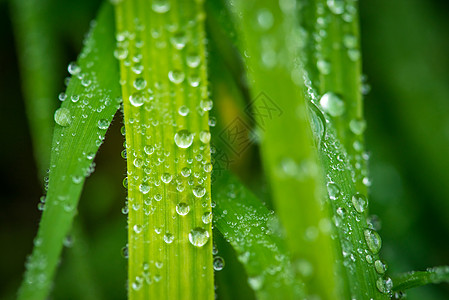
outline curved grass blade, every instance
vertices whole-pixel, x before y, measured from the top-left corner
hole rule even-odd
[[[358,8],[357,2],[352,0],[333,1],[319,0],[313,0],[302,3],[299,13],[301,26],[305,29],[305,42],[302,47],[305,55],[301,58],[312,85],[318,93],[317,99],[312,99],[316,106],[320,106],[325,113],[333,118],[333,124],[338,138],[344,146],[352,165],[360,167],[354,168],[357,190],[366,194],[369,183],[367,167],[367,162],[361,154],[364,149],[363,133],[366,127],[366,122],[363,115],[361,59]]]
[[[444,282],[449,283],[449,266],[440,266],[438,267],[429,268],[425,271],[414,271],[394,276],[392,276],[394,282],[393,289],[395,291],[404,291],[416,287],[423,286],[429,284],[436,284]]]
[[[48,21],[51,1],[46,0],[40,1],[14,0],[10,1],[16,35],[15,33],[21,69],[22,85],[28,121],[33,143],[34,154],[40,177],[42,179],[47,175],[46,171],[50,163],[50,148],[54,124],[52,111],[54,111],[58,89],[57,69],[61,63],[58,60],[60,53],[56,39],[54,30]]]
[[[111,7],[105,4],[98,17],[97,23],[93,23],[91,33],[87,36],[83,50],[76,64],[69,66],[72,76],[66,92],[67,98],[55,113],[56,126],[54,133],[48,189],[44,209],[37,236],[34,242],[34,249],[26,264],[25,277],[20,288],[18,299],[45,299],[50,291],[51,284],[58,262],[64,239],[70,229],[85,178],[95,169],[92,161],[104,138],[105,132],[118,108],[120,103],[120,89],[118,83],[118,68],[117,63],[112,54],[114,48],[113,19]]]
[[[208,122],[208,112],[213,104],[208,98],[205,44],[204,13],[201,1],[154,1],[133,0],[120,2],[116,7],[117,31],[117,45],[116,56],[120,60],[126,134],[128,201],[128,287],[128,299],[214,299],[214,285],[212,257],[211,200],[210,185],[211,179],[210,136]]]
[[[248,283],[255,292],[258,299],[300,299],[305,297],[303,284],[295,280],[295,273],[290,261],[282,235],[283,233],[277,217],[271,212],[249,191],[233,176],[226,171],[214,181],[212,193],[216,205],[213,210],[215,227],[219,230],[227,241],[231,244],[238,255],[238,259],[244,266],[248,276]],[[310,269],[306,261],[300,261],[298,266],[302,272],[307,273]]]
[[[253,99],[251,107],[259,128],[263,165],[271,186],[274,206],[286,231],[288,245],[294,264],[301,259],[305,259],[314,269],[313,275],[304,279],[309,295],[318,295],[329,300],[343,293],[337,281],[334,246],[326,226],[320,226],[320,223],[329,222],[329,215],[326,204],[321,203],[321,176],[306,113],[306,106],[302,93],[303,82],[301,69],[296,66],[300,38],[295,13],[294,1],[275,2],[271,1],[240,1],[233,1],[235,16],[239,17],[237,21],[244,45],[240,50],[246,61]]]

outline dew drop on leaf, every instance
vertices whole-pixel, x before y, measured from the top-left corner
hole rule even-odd
[[[197,247],[201,247],[205,245],[208,242],[209,238],[209,232],[203,228],[199,227],[195,227],[197,228],[192,229],[190,233],[189,234],[189,240],[191,244]]]
[[[204,196],[206,192],[206,189],[202,186],[197,186],[193,188],[193,194],[196,196],[194,197],[200,198]]]
[[[98,128],[103,130],[108,129],[109,125],[109,124],[108,120],[104,119],[102,119],[98,121]]]
[[[184,216],[188,214],[190,210],[190,206],[187,204],[183,202],[176,204],[176,211],[179,215]]]
[[[71,117],[70,110],[66,108],[60,108],[55,111],[54,118],[55,122],[59,125],[65,127],[71,124]]]
[[[187,148],[191,146],[193,142],[194,135],[187,130],[181,130],[175,134],[174,139],[175,142],[178,147],[183,148]]]
[[[199,135],[199,138],[201,142],[206,144],[207,142],[208,144],[211,138],[211,135],[209,131],[201,131]]]
[[[181,71],[177,70],[171,70],[173,71],[169,71],[168,76],[169,80],[174,83],[177,84],[179,84],[183,82],[185,78],[185,74]]]
[[[215,256],[213,260],[213,267],[215,271],[220,271],[224,268],[225,264],[225,262],[223,258],[219,256]]]
[[[170,233],[166,233],[163,238],[163,239],[166,244],[170,244],[172,243],[174,239],[174,235]]]
[[[330,115],[334,117],[340,116],[344,113],[345,109],[345,105],[343,101],[340,98],[340,97],[330,91],[322,96],[320,100],[320,104],[324,111]]]
[[[377,254],[380,250],[382,245],[382,242],[380,237],[378,233],[374,230],[370,229],[366,229],[364,232],[365,239],[368,247],[373,254]]]
[[[368,200],[367,199],[364,195],[358,193],[353,196],[352,197],[352,203],[357,212],[362,213],[366,210],[368,204]]]
[[[135,92],[129,96],[129,100],[131,104],[135,107],[139,107],[143,105],[144,103],[144,97],[142,93],[140,92]]]

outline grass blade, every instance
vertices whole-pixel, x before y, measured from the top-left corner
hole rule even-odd
[[[46,171],[50,163],[50,148],[54,124],[53,115],[58,88],[57,69],[60,63],[58,59],[60,53],[53,28],[48,20],[50,12],[51,1],[45,0],[39,1],[14,0],[10,1],[16,35],[16,41],[18,50],[21,69],[22,84],[28,120],[32,138],[35,158],[41,179],[47,175]]]
[[[313,143],[308,122],[305,103],[302,93],[302,77],[301,70],[295,66],[294,62],[298,54],[300,37],[298,35],[294,2],[285,1],[279,4],[269,1],[234,1],[234,15],[241,15],[237,22],[245,47],[240,50],[245,56],[253,98],[252,107],[259,127],[263,164],[271,185],[274,206],[286,231],[288,246],[294,262],[300,259],[306,259],[314,268],[314,275],[304,279],[310,289],[308,293],[330,299],[341,294],[335,276],[335,262],[333,244],[328,231],[322,230],[319,223],[328,220],[327,206],[320,203],[321,195],[320,189],[321,179],[316,155],[312,147]],[[282,137],[289,136],[288,142]]]
[[[116,6],[117,32],[117,46],[116,55],[120,61],[126,133],[126,143],[128,174],[128,251],[129,255],[128,270],[129,283],[128,294],[129,299],[214,299],[212,255],[210,149],[209,137],[208,114],[212,104],[208,97],[205,49],[204,12],[200,1],[180,1],[176,2],[135,0],[121,2]]]
[[[250,192],[233,176],[225,171],[214,183],[212,192],[216,205],[213,210],[214,214],[214,224],[238,254],[239,261],[243,264],[248,275],[248,283],[255,291],[258,299],[297,299],[304,298],[304,291],[300,282],[295,281],[295,275],[286,250],[285,241],[281,238],[282,232],[279,222],[276,216],[261,204],[259,200]],[[302,271],[307,272],[308,264],[302,260]]]
[[[56,127],[54,133],[48,189],[43,213],[33,251],[26,264],[25,277],[20,289],[18,299],[43,299],[47,297],[60,255],[64,239],[71,227],[85,177],[89,175],[93,170],[92,160],[104,138],[104,134],[119,106],[118,66],[112,54],[114,43],[112,28],[114,28],[111,7],[106,5],[99,14],[98,21],[85,41],[85,45],[76,65],[70,65],[72,76],[66,92],[67,98],[55,114]]]
[[[394,285],[393,288],[394,291],[404,291],[412,288],[426,285],[431,283],[436,284],[444,282],[449,283],[449,266],[441,266],[439,267],[429,268],[425,271],[415,271],[397,275],[398,276],[393,276]]]

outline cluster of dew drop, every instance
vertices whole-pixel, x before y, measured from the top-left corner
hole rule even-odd
[[[244,199],[248,199],[249,195],[245,195],[246,191],[241,187],[229,182],[217,196],[220,198],[219,204],[214,204],[216,213],[214,217],[214,224],[219,227],[225,238],[237,250],[238,256],[238,260],[245,265],[248,273],[248,284],[257,292],[263,293],[265,288],[269,285],[276,288],[280,288],[287,285],[294,286],[294,292],[300,294],[301,288],[295,284],[295,272],[310,272],[306,275],[311,275],[311,266],[306,262],[302,265],[299,263],[292,265],[288,256],[278,242],[280,237],[284,234],[279,221],[273,211],[261,214],[256,207],[248,202],[244,202],[238,201],[239,198]],[[258,261],[257,254],[263,252],[275,258],[268,263],[262,261]],[[214,267],[216,270],[217,258],[214,258]],[[228,211],[224,206],[234,208]],[[223,221],[227,225],[220,226]],[[218,262],[221,266],[221,258]],[[230,204],[224,205],[225,201]]]
[[[211,201],[207,186],[211,176],[212,168],[210,156],[210,128],[194,131],[187,126],[187,120],[204,119],[212,108],[212,102],[200,75],[205,71],[199,53],[195,50],[198,44],[189,38],[187,33],[171,23],[158,27],[146,28],[137,17],[134,21],[135,30],[119,32],[116,36],[116,48],[114,55],[121,65],[128,69],[128,79],[122,79],[121,84],[127,86],[130,96],[123,100],[125,105],[130,104],[130,113],[125,125],[127,129],[132,128],[132,138],[140,140],[144,149],[135,149],[125,142],[122,155],[133,167],[128,169],[123,185],[130,191],[122,212],[126,214],[131,213],[150,218],[150,222],[130,225],[132,233],[129,247],[133,247],[135,241],[152,244],[162,243],[167,247],[185,243],[194,249],[205,247],[211,239],[209,230],[212,220]],[[147,72],[153,72],[152,66],[144,66],[145,54],[139,49],[143,47],[146,40],[140,38],[146,34],[144,31],[149,31],[153,42],[158,51],[162,50],[173,51],[173,60],[182,60],[183,68],[170,67],[165,76],[154,83],[147,81]],[[130,287],[137,292],[143,285],[162,281],[162,268],[168,263],[162,260],[145,262],[139,274],[131,281]],[[160,216],[170,214],[174,224],[192,218],[199,220],[181,236],[170,229]],[[191,100],[177,106],[174,113],[170,102],[165,100],[166,96],[172,101],[185,93],[192,97],[199,94],[201,98],[197,105],[193,105]],[[167,16],[171,8],[170,2],[165,0],[152,1],[152,13],[161,16]],[[213,119],[208,121],[209,126],[215,126]],[[200,20],[195,19],[189,22],[189,26]],[[215,267],[221,268],[218,258]],[[126,135],[124,126],[121,134]],[[162,139],[158,132],[164,132]],[[126,252],[132,249],[127,246]]]
[[[385,276],[387,269],[387,264],[378,258],[378,254],[381,248],[382,242],[377,230],[380,229],[375,215],[367,218],[368,200],[366,196],[360,193],[350,194],[346,193],[342,187],[338,174],[346,172],[350,173],[350,179],[355,184],[359,179],[354,171],[348,164],[350,158],[338,140],[331,124],[331,118],[340,116],[345,104],[335,94],[327,93],[319,98],[313,87],[305,71],[304,78],[307,91],[306,96],[309,100],[311,109],[309,110],[312,122],[312,130],[320,150],[324,152],[328,158],[331,168],[327,174],[327,190],[331,205],[335,210],[332,220],[337,230],[331,237],[341,240],[343,263],[348,269],[354,269],[354,262],[365,263],[374,268],[378,276],[376,287],[382,294],[391,294],[393,283],[391,278]],[[360,239],[352,241],[349,237],[355,237],[357,230],[355,223],[361,224],[357,227],[365,227],[361,233]],[[361,142],[357,140],[354,144],[354,150],[359,153],[363,150]],[[370,183],[368,177],[364,177],[362,183],[368,187]],[[361,153],[360,157],[364,160],[368,159],[367,153]],[[364,131],[355,131],[350,127],[355,134],[360,134]]]

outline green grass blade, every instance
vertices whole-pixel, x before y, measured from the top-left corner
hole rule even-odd
[[[55,33],[48,19],[49,19],[51,1],[46,0],[38,1],[14,0],[10,2],[16,34],[16,41],[21,69],[22,85],[27,115],[32,138],[35,158],[38,168],[39,174],[42,179],[47,175],[46,171],[50,163],[50,156],[52,133],[54,125],[53,114],[55,107],[57,94],[59,85],[58,84],[57,70],[60,64],[58,60],[60,56],[58,44],[56,40]]]
[[[128,299],[214,299],[214,284],[212,260],[211,197],[211,166],[208,117],[211,103],[208,97],[205,44],[204,13],[201,1],[153,1],[133,0],[120,2],[116,7],[117,31],[117,46],[116,55],[120,59],[126,133],[126,143],[128,174],[128,251],[129,255],[128,270]]]
[[[357,190],[366,194],[368,182],[367,162],[361,154],[364,149],[363,133],[366,127],[366,123],[363,114],[361,60],[358,8],[358,1],[350,0],[312,0],[304,3],[299,11],[301,27],[305,29],[306,35],[303,52],[306,54],[302,59],[312,85],[318,93],[318,97],[312,100],[317,106],[321,106],[326,113],[333,118],[333,122],[338,138],[345,148],[351,163],[354,167]],[[298,5],[304,2],[298,1]]]
[[[393,280],[394,284],[393,289],[395,291],[404,291],[416,287],[423,286],[429,284],[436,284],[444,282],[449,283],[449,266],[442,266],[438,267],[429,268],[425,271],[415,271],[397,275],[393,276]]]
[[[233,176],[225,172],[213,183],[213,197],[216,204],[213,210],[215,227],[219,230],[227,241],[231,244],[238,255],[239,260],[244,266],[248,276],[248,283],[255,292],[258,299],[300,299],[305,297],[304,290],[300,282],[295,281],[295,274],[288,255],[279,222],[275,215],[262,205],[262,203]],[[306,272],[310,271],[309,266],[306,261],[301,261],[301,271]]]
[[[301,70],[294,63],[298,54],[300,37],[299,36],[294,2],[283,1],[279,7],[277,2],[267,1],[234,1],[234,15],[240,15],[238,25],[245,47],[240,50],[245,56],[253,98],[252,106],[259,126],[263,164],[271,185],[274,206],[286,231],[288,246],[294,261],[305,259],[314,269],[313,276],[304,279],[311,295],[319,295],[327,300],[342,294],[335,278],[335,255],[330,234],[320,223],[330,222],[326,205],[320,204],[321,194],[320,188],[321,180],[316,154],[313,149],[313,141],[311,136],[309,122],[306,115],[306,106],[302,92],[303,83]],[[288,142],[283,138],[288,135]]]
[[[20,289],[18,299],[43,299],[47,297],[60,255],[64,239],[70,229],[72,222],[77,210],[77,206],[84,180],[93,170],[92,160],[103,140],[106,131],[119,106],[118,65],[112,54],[114,47],[113,18],[110,6],[105,6],[99,15],[97,23],[93,28],[90,34],[86,39],[84,48],[78,60],[77,64],[70,67],[73,76],[66,91],[67,98],[55,114],[56,127],[54,133],[48,189],[45,205],[37,236],[34,242],[35,246],[26,264],[25,277]]]

